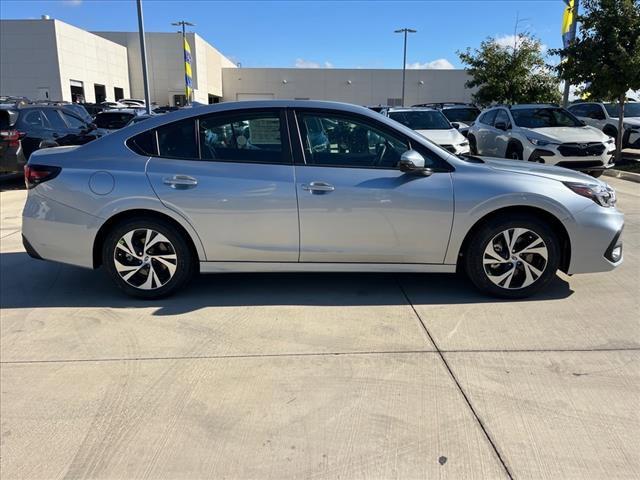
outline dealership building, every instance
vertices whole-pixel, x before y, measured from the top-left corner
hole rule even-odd
[[[112,101],[124,98],[144,98],[139,37],[138,32],[89,32],[43,15],[41,20],[0,20],[0,95],[23,96],[33,99],[95,102]],[[339,101],[365,105],[400,105],[402,92],[402,69],[240,68],[196,33],[187,33],[192,55],[193,100],[201,103],[261,99],[311,99]],[[184,69],[181,33],[145,33],[151,101],[159,105],[175,105],[184,103]],[[473,92],[465,87],[468,76],[464,70],[406,70],[405,104],[452,101],[469,102]]]

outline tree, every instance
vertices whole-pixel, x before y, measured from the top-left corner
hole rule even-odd
[[[513,46],[506,46],[496,41],[494,37],[489,37],[481,43],[480,48],[473,51],[469,48],[465,51],[457,53],[461,61],[467,66],[466,70],[472,78],[465,83],[467,88],[478,88],[473,97],[475,102],[481,105],[488,105],[494,103],[516,104],[521,103],[558,103],[560,99],[559,81],[546,65],[542,45],[539,40],[528,34],[524,33],[516,35]]]
[[[556,50],[552,53],[561,55],[563,60],[556,68],[561,77],[573,85],[581,86],[580,91],[593,99],[618,102],[620,112],[618,122],[616,145],[616,161],[619,161],[623,144],[624,120],[624,107],[627,91],[640,89],[640,4],[635,0],[584,0],[584,14],[578,16],[577,20],[580,24],[578,37],[566,48]]]

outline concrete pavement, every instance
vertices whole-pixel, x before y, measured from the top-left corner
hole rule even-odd
[[[30,259],[20,246],[20,214],[25,191],[0,192],[0,475],[3,480],[18,478],[452,478],[611,479],[640,477],[640,321],[640,193],[636,184],[607,178],[617,190],[627,223],[624,234],[625,264],[612,273],[557,278],[549,292],[521,302],[498,301],[478,295],[465,280],[445,275],[235,275],[198,277],[186,292],[154,304],[125,298],[112,287],[104,274]]]

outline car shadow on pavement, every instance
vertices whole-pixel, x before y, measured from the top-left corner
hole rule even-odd
[[[241,307],[279,305],[333,306],[399,305],[407,304],[406,293],[412,303],[422,305],[471,304],[496,303],[515,300],[503,300],[486,296],[478,292],[464,276],[451,274],[363,273],[239,273],[198,275],[186,288],[167,298],[154,301],[140,300],[128,297],[117,289],[102,268],[96,271],[32,259],[24,252],[0,253],[0,308],[70,308],[79,307],[114,308],[157,307],[154,315],[177,315],[209,307]],[[534,301],[557,300],[569,297],[573,292],[565,279],[557,275],[547,289],[531,298],[517,301]]]

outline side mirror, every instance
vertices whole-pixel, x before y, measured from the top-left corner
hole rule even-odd
[[[585,121],[581,120],[579,120],[579,124],[582,126],[587,126],[587,123]]]
[[[414,150],[408,150],[403,153],[399,162],[398,166],[400,170],[405,173],[420,173],[424,175],[429,175],[432,173],[431,169],[425,167],[425,160],[423,156],[418,152]]]
[[[460,124],[457,122],[453,122],[450,124],[454,127],[452,128],[458,129],[460,128]]]
[[[494,124],[494,127],[497,129],[505,131],[507,130],[507,124],[504,122],[498,122]]]

